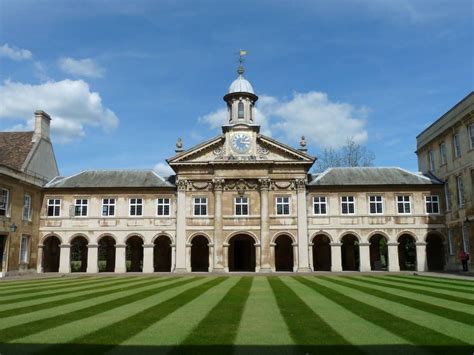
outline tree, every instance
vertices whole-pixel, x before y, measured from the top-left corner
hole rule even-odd
[[[351,138],[349,138],[344,146],[337,150],[331,147],[323,150],[319,155],[314,168],[314,172],[322,172],[327,169],[333,167],[366,167],[373,166],[373,162],[375,159],[375,154],[364,146],[357,143]]]

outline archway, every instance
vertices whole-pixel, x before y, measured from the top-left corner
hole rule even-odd
[[[388,266],[388,252],[387,241],[386,237],[380,234],[375,234],[369,239],[370,245],[370,260],[371,270],[387,270]]]
[[[229,271],[255,271],[256,263],[255,240],[251,236],[243,234],[239,234],[231,238],[229,242],[229,251],[228,256],[229,260]]]
[[[60,245],[61,243],[58,237],[54,236],[49,236],[43,243],[43,258],[42,263],[44,272],[59,272],[60,252]]]
[[[399,266],[401,271],[412,270],[416,270],[416,240],[412,235],[408,234],[402,234],[398,239],[398,246]]]
[[[98,246],[98,266],[99,272],[115,272],[115,245],[116,243],[113,237],[109,236],[105,236],[99,239]]]
[[[191,272],[209,272],[209,243],[207,238],[201,235],[194,237],[191,242]]]
[[[86,238],[82,236],[77,236],[72,239],[71,243],[70,256],[71,272],[86,272],[87,268],[88,256],[88,242]]]
[[[143,264],[143,241],[141,237],[135,235],[128,238],[126,242],[126,266],[127,272],[142,272]]]
[[[359,270],[359,245],[358,239],[353,235],[349,234],[344,236],[341,240],[342,244],[341,248],[342,266],[343,271],[355,271]]]
[[[440,271],[444,270],[445,260],[444,248],[443,237],[436,233],[429,233],[426,239],[426,249],[427,263],[428,271]]]
[[[313,239],[312,254],[313,252],[313,265],[314,271],[331,271],[331,251],[330,240],[328,236],[321,234],[320,235],[316,235]]]
[[[294,262],[293,249],[293,240],[287,235],[281,235],[276,238],[275,243],[275,271],[293,271]]]
[[[154,244],[154,272],[171,272],[171,242],[170,238],[165,235],[160,235],[155,239]]]

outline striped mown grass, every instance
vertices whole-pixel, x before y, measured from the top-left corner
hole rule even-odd
[[[265,277],[239,276],[188,276],[141,276],[114,277],[108,276],[51,278],[39,280],[6,282],[0,283],[0,354],[9,354],[172,354],[260,354],[264,353],[279,354],[387,354],[472,354],[474,346],[474,282],[441,278],[402,275],[378,276],[271,276]]]

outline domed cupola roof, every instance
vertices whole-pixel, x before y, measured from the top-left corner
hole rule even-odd
[[[238,93],[243,92],[253,94],[255,95],[255,93],[252,86],[248,80],[247,80],[243,77],[244,69],[242,65],[240,65],[237,71],[239,75],[237,79],[234,80],[231,84],[228,91],[229,94],[234,93]]]

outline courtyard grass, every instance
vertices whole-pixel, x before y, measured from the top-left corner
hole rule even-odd
[[[402,275],[378,276],[257,276],[169,276],[117,276],[70,277],[0,282],[0,354],[153,354],[212,353],[221,354],[240,353],[331,354],[471,354],[474,350],[474,282],[431,277]]]

